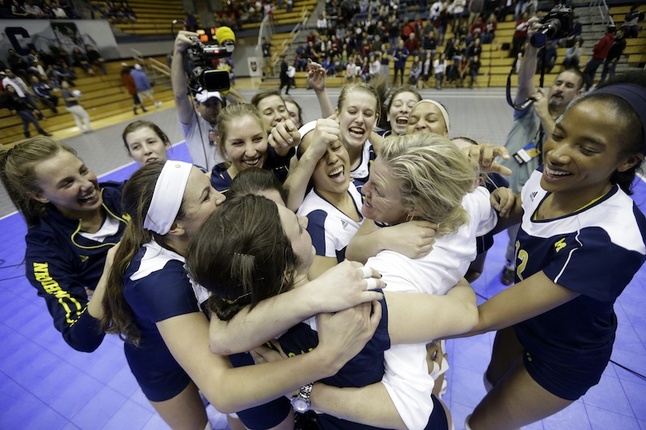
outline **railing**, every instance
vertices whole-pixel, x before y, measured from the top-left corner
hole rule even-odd
[[[275,74],[275,71],[279,63],[281,54],[285,54],[293,42],[299,35],[301,30],[305,28],[310,16],[306,7],[302,6],[301,14],[299,21],[289,33],[289,37],[285,39],[277,50],[272,56],[271,65],[272,63],[272,74]],[[266,37],[266,40],[271,41],[274,31],[268,16],[265,16],[262,21],[259,30],[256,48],[257,57],[264,59],[262,53],[262,39]]]
[[[600,21],[595,20],[597,14],[591,14],[592,21],[591,24],[600,24],[606,27],[609,25],[614,25],[614,22],[609,12],[609,8],[605,0],[595,0],[590,3],[590,8],[591,12],[597,10]]]

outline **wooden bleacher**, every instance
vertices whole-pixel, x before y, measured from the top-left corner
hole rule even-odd
[[[304,11],[310,12],[316,8],[318,0],[294,0],[293,7],[291,12],[287,12],[283,2],[283,8],[275,10],[273,15],[274,17],[273,23],[275,27],[285,25],[295,25],[300,22]],[[256,29],[260,27],[260,22],[255,22],[251,23],[242,23],[242,30]]]
[[[507,78],[515,59],[508,56],[510,51],[501,49],[504,43],[511,43],[516,23],[508,16],[506,21],[498,23],[495,40],[490,44],[484,44],[481,59],[482,64],[475,87],[505,87]],[[622,61],[630,67],[642,67],[646,61],[646,29],[643,29],[637,38],[626,39],[627,44]],[[544,86],[549,85],[563,69],[561,65],[567,49],[559,47],[557,51],[557,63],[550,73],[544,75]],[[610,13],[618,29],[623,23],[625,15],[631,6],[617,6],[610,9]],[[325,84],[330,88],[343,86],[345,82],[345,72],[341,72],[335,77],[328,77]],[[579,68],[583,69],[589,58],[585,48],[589,51],[594,41],[586,41]],[[295,78],[296,87],[306,88],[306,72],[297,72]],[[278,85],[276,79],[270,79],[263,83],[262,87],[272,87]],[[405,70],[404,82],[407,82],[412,56],[409,56]],[[272,38],[272,42],[277,46],[285,35],[275,34]],[[391,60],[389,82],[393,82],[394,74],[394,68]],[[435,88],[435,78],[431,77],[426,87]],[[512,86],[517,86],[517,76],[514,72],[512,76]],[[535,80],[535,85],[540,85],[540,77],[537,73]],[[439,46],[436,55],[443,51],[444,46]],[[452,35],[449,32],[445,37],[447,41]]]
[[[627,44],[623,54],[626,55],[628,65],[634,67],[643,67],[646,62],[646,30],[643,26],[644,23],[640,22],[642,26],[637,38],[630,38],[626,39]],[[612,7],[609,12],[615,24],[619,29],[623,25],[625,16],[630,11],[630,5]]]
[[[157,35],[169,35],[172,20],[176,19],[181,20],[185,17],[185,11],[181,0],[164,0],[162,8],[158,0],[130,0],[127,2],[136,15],[136,22],[130,23],[111,22],[113,26],[127,34],[144,36]],[[105,1],[92,0],[92,3],[104,9],[105,5]],[[181,25],[175,30],[180,29]]]
[[[79,77],[76,81],[76,89],[82,90],[83,95],[80,101],[90,116],[92,123],[119,114],[129,114],[134,120],[135,116],[132,111],[132,97],[127,92],[121,80],[120,73],[122,60],[105,63],[108,75],[87,76],[83,70],[79,68],[75,69]],[[72,115],[65,108],[59,92],[58,114],[55,114],[45,107],[40,108],[47,119],[39,121],[41,126],[47,131],[54,134],[54,138],[61,136],[77,135],[76,124]],[[18,116],[10,113],[8,109],[0,109],[0,145],[11,144],[24,139],[22,122]],[[154,90],[155,100],[164,102],[168,107],[174,101],[172,90],[163,86],[156,86]],[[146,108],[155,109],[150,100],[144,101]],[[32,136],[38,135],[31,123],[30,130]],[[165,61],[161,56],[158,60]],[[132,61],[127,62],[132,65]]]

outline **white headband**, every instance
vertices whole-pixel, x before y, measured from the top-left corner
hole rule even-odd
[[[415,108],[418,105],[425,102],[430,103],[435,106],[439,109],[442,115],[446,125],[447,134],[447,136],[450,130],[450,125],[448,112],[446,110],[439,102],[429,99],[422,99],[415,104],[411,110]]]
[[[148,229],[161,235],[165,235],[170,229],[175,219],[180,208],[189,175],[193,166],[192,164],[178,161],[169,161],[165,162],[163,169],[156,183],[152,200],[144,222],[144,228]]]

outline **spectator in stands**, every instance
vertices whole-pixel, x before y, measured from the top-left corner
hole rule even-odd
[[[85,46],[87,59],[90,65],[99,67],[99,68],[105,76],[107,72],[105,65],[105,60],[97,49],[93,45],[86,44]]]
[[[28,19],[29,18],[45,18],[46,16],[42,9],[37,5],[34,4],[33,0],[27,0],[24,9],[27,14]]]
[[[420,78],[422,71],[422,64],[418,56],[414,54],[410,68],[409,75],[408,84],[414,88],[418,88],[418,82]]]
[[[607,77],[608,73],[611,79],[615,74],[615,69],[626,46],[625,34],[623,29],[618,29],[614,39],[607,56],[604,62],[601,78],[599,84],[605,81],[606,75]]]
[[[466,0],[453,0],[450,6],[449,11],[452,15],[452,30],[454,34],[462,24],[462,20],[464,15],[467,4]]]
[[[21,56],[16,53],[14,49],[8,49],[7,63],[12,72],[17,75],[26,76],[29,65],[25,59]]]
[[[328,30],[328,22],[326,18],[324,13],[320,13],[316,22],[316,27],[318,30],[320,34],[327,34]]]
[[[569,47],[567,48],[574,46],[575,41],[579,41],[579,47],[583,44],[581,36],[582,30],[582,25],[579,19],[578,15],[574,14],[573,17],[572,31],[568,36],[558,41],[560,46]]]
[[[485,0],[468,0],[468,7],[469,15],[467,25],[471,25],[477,21],[478,19],[482,20],[484,16],[489,16],[483,14],[484,10],[483,9]]]
[[[62,81],[67,81],[71,87],[76,87],[75,80],[77,79],[77,75],[72,68],[68,66],[68,63],[64,60],[60,60],[58,63],[52,66],[48,67],[47,74],[54,88],[59,88]]]
[[[526,43],[527,36],[527,32],[529,27],[528,19],[528,15],[524,12],[516,21],[515,31],[512,37],[511,50],[510,48],[509,57],[513,58],[517,58],[518,54],[522,52],[524,44]]]
[[[273,74],[272,71],[272,53],[271,51],[274,46],[271,42],[268,41],[266,37],[263,37],[261,47],[263,58],[263,79],[269,77]]]
[[[562,64],[564,69],[573,68],[579,68],[580,59],[582,54],[582,48],[580,47],[580,43],[577,39],[572,47],[568,48],[566,52],[565,57]]]
[[[630,11],[626,14],[624,19],[624,23],[622,27],[627,38],[634,38],[638,36],[639,28],[639,21],[644,21],[645,15],[643,11],[638,11],[639,4],[636,3],[630,7]]]
[[[13,114],[17,114],[20,118],[23,124],[24,137],[29,138],[31,135],[29,129],[29,123],[33,124],[38,132],[42,135],[47,136],[52,136],[42,128],[34,115],[38,110],[31,107],[23,98],[18,95],[14,86],[10,84],[8,85],[3,84],[4,90],[0,99],[0,106],[9,110]]]
[[[142,68],[141,64],[135,64],[134,69],[130,71],[130,74],[134,80],[138,98],[139,98],[142,107],[143,109],[143,99],[150,99],[155,107],[156,108],[160,107],[162,103],[156,101],[154,97],[152,85],[148,77]]]
[[[473,88],[474,85],[477,85],[477,76],[478,76],[481,65],[480,57],[478,56],[474,56],[474,57],[470,59],[469,70],[470,81],[469,82],[469,88]]]
[[[281,54],[280,57],[281,60],[280,65],[280,83],[279,92],[281,92],[283,88],[286,88],[285,95],[289,95],[290,84],[290,80],[287,74],[288,70],[288,64],[285,58],[285,54]]]
[[[394,63],[394,72],[393,85],[397,85],[398,75],[400,80],[398,85],[403,86],[404,80],[404,72],[407,59],[410,53],[404,44],[404,41],[400,39],[398,42],[398,46],[393,50],[392,55]]]
[[[444,79],[447,66],[447,61],[446,61],[444,53],[441,53],[438,58],[434,61],[433,65],[434,69],[434,74],[436,81],[436,89],[441,90],[442,88],[442,83]]]
[[[12,0],[11,11],[12,16],[15,18],[27,18],[28,14],[22,6],[18,1],[19,0]]]
[[[419,38],[415,32],[410,32],[412,33],[409,33],[408,37],[404,43],[404,44],[410,55],[418,55],[421,45],[420,39]]]
[[[488,44],[492,42],[495,37],[495,33],[497,29],[497,21],[495,15],[491,14],[487,20],[485,27],[485,31],[483,35],[482,42],[484,44]]]
[[[53,88],[46,82],[41,81],[39,77],[35,75],[31,75],[31,81],[32,85],[31,87],[34,94],[39,100],[53,112],[58,113],[57,107],[58,101],[58,96],[52,93]]]
[[[62,8],[58,2],[58,1],[53,0],[51,4],[51,11],[53,15],[54,18],[63,19],[69,18],[68,17],[68,16],[64,9]]]
[[[68,81],[62,81],[61,86],[61,94],[67,111],[72,114],[78,128],[83,134],[92,132],[89,115],[80,103],[79,100],[82,95],[79,90],[71,90]]]
[[[597,70],[607,57],[613,42],[616,31],[616,27],[613,25],[609,25],[603,37],[594,45],[592,58],[588,62],[582,73],[584,78],[585,86],[585,90],[588,91],[594,83],[594,78]]]
[[[122,68],[120,73],[122,82],[126,88],[127,92],[132,96],[133,100],[133,111],[136,116],[138,114],[137,107],[141,107],[143,112],[147,112],[147,109],[143,105],[138,95],[137,87],[134,79],[131,72],[134,69],[125,62],[121,64]]]
[[[536,73],[540,73],[544,70],[545,73],[550,73],[556,64],[557,58],[557,54],[556,45],[557,41],[548,42],[539,52],[537,59],[537,68]]]
[[[72,51],[73,65],[77,67],[81,68],[89,75],[93,76],[95,73],[93,69],[91,64],[90,64],[87,56],[79,47],[75,47]]]
[[[24,101],[32,109],[39,119],[43,119],[43,115],[39,109],[27,87],[24,81],[19,77],[15,75],[11,69],[5,69],[4,74],[2,81],[3,86],[5,89],[9,86],[13,86],[15,91],[16,95]]]

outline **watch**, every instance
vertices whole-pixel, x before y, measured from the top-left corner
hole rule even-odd
[[[309,383],[309,384],[302,386],[298,393],[291,398],[291,404],[295,412],[304,413],[310,410],[311,404],[310,396],[313,387],[313,383]]]

